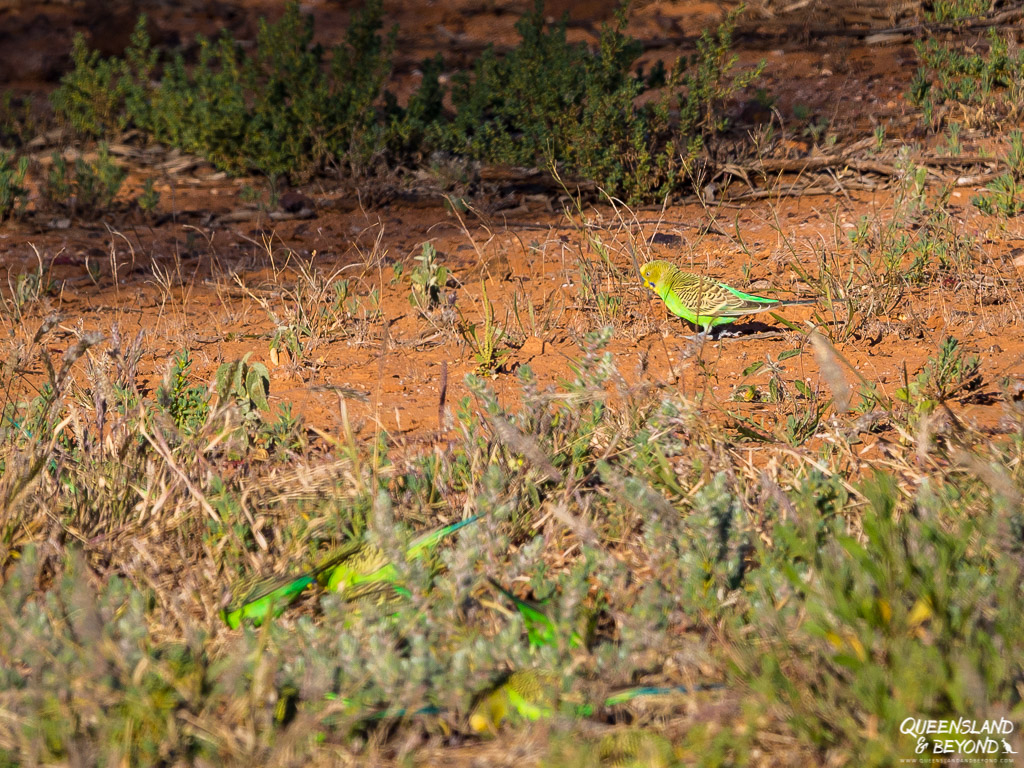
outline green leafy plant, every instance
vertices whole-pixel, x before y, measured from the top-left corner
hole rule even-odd
[[[1024,184],[1021,180],[1010,174],[1003,174],[986,185],[987,193],[972,196],[971,201],[981,212],[991,216],[1008,217],[1019,215],[1024,211]]]
[[[145,182],[142,192],[137,200],[140,210],[147,215],[151,215],[155,212],[160,200],[160,193],[155,190],[154,186],[154,182],[152,178],[148,178]]]
[[[422,247],[422,253],[414,258],[418,262],[408,275],[412,285],[412,291],[409,298],[411,304],[421,311],[428,311],[437,306],[440,302],[442,288],[446,285],[448,277],[448,269],[438,263],[436,251],[431,243],[425,242]]]
[[[269,393],[270,373],[263,363],[248,364],[251,352],[240,359],[231,363],[224,363],[217,369],[214,390],[220,404],[230,403],[236,406],[246,420],[258,418],[258,411],[270,411],[267,399]]]
[[[187,435],[194,434],[205,424],[209,410],[207,387],[191,386],[189,382],[193,362],[187,350],[180,350],[172,359],[171,366],[161,385],[156,389],[156,405],[169,416],[177,428]]]
[[[936,0],[925,13],[925,17],[928,21],[936,23],[944,23],[957,22],[981,16],[989,10],[991,6],[990,0]]]
[[[268,451],[273,451],[280,459],[303,452],[307,442],[305,436],[302,417],[293,414],[291,403],[285,403],[278,407],[276,419],[264,421],[259,430],[259,436]]]
[[[770,355],[766,355],[764,361],[756,361],[745,368],[740,374],[745,378],[760,372],[765,372],[769,374],[767,392],[762,393],[754,385],[745,384],[739,385],[734,391],[732,399],[739,401],[748,401],[778,403],[782,402],[788,393],[784,377],[785,366],[781,366],[782,362],[800,354],[799,348],[785,351],[779,354],[777,360],[773,361]]]
[[[28,96],[16,97],[9,91],[5,91],[0,96],[0,144],[17,148],[22,147],[36,135],[37,131],[36,121],[33,117],[33,99]]]
[[[62,78],[60,86],[51,94],[51,102],[56,113],[77,132],[93,138],[111,137],[124,131],[131,121],[126,105],[130,95],[138,101],[143,98],[140,92],[144,87],[142,80],[143,72],[133,73],[129,60],[116,58],[104,59],[98,51],[89,51],[83,34],[77,34],[74,39],[71,55],[72,69]],[[136,35],[145,33],[145,17],[140,17]]]
[[[922,64],[912,81],[908,94],[909,101],[922,108],[925,125],[932,126],[942,123],[950,113],[969,127],[993,124],[1008,118],[1012,120],[1020,116],[1021,95],[1024,91],[1024,53],[1011,50],[1009,37],[993,27],[987,34],[987,51],[956,41],[933,37],[915,43],[915,49]]]
[[[495,322],[493,305],[487,297],[486,282],[481,282],[481,300],[483,308],[483,323],[470,323],[464,319],[459,328],[461,334],[472,350],[479,375],[495,375],[505,357],[509,354],[509,350],[501,348],[506,333],[504,329]]]
[[[924,415],[931,413],[940,403],[953,398],[963,398],[981,387],[980,358],[976,355],[966,355],[955,337],[949,336],[943,340],[936,355],[929,359],[922,370],[913,381],[908,380],[894,393],[897,399],[911,405],[915,414]]]
[[[294,322],[278,327],[275,331],[271,340],[270,347],[272,353],[276,354],[283,350],[287,351],[293,363],[299,363],[304,358],[304,340],[310,336],[310,328]]]

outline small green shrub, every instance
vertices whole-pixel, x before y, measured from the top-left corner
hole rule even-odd
[[[139,208],[145,215],[152,215],[159,204],[161,196],[154,188],[154,182],[152,178],[148,178],[144,183],[143,190],[137,200]]]
[[[29,162],[27,157],[21,157],[15,166],[15,158],[13,154],[0,151],[0,221],[21,214],[27,202],[28,191],[24,184]]]
[[[411,271],[409,276],[412,286],[412,291],[409,298],[412,305],[422,311],[428,311],[440,303],[441,291],[446,284],[448,277],[448,269],[437,262],[437,255],[434,247],[430,242],[425,242],[422,247],[422,253],[414,259],[419,263]]]
[[[987,193],[972,196],[971,201],[982,213],[1005,218],[1018,215],[1024,212],[1024,182],[1011,174],[1003,174],[986,185]]]
[[[247,363],[251,353],[247,353],[244,357],[234,362],[221,364],[216,373],[215,390],[220,404],[234,404],[241,412],[245,419],[258,417],[258,411],[269,411],[268,397],[270,377],[269,372],[264,363]]]
[[[945,23],[958,22],[973,18],[979,17],[991,9],[991,0],[935,0],[931,5],[930,9],[926,10],[925,15],[926,20],[936,23]]]
[[[988,31],[988,52],[979,52],[973,47],[934,38],[916,42],[915,49],[922,63],[911,84],[907,99],[922,109],[925,125],[936,126],[945,121],[949,106],[959,105],[960,109],[953,113],[955,119],[971,125],[999,123],[1002,119],[1019,117],[1021,100],[1024,95],[1024,53],[1011,50],[1009,38],[993,28]]]
[[[477,363],[476,374],[495,376],[504,359],[510,351],[501,347],[506,335],[506,330],[496,322],[493,305],[487,297],[486,283],[481,282],[481,300],[483,308],[482,323],[470,323],[464,319],[459,329],[462,337],[470,347]]]
[[[124,131],[132,120],[132,108],[145,103],[148,76],[154,59],[149,55],[145,16],[140,16],[125,59],[113,57],[105,59],[96,51],[89,51],[83,35],[75,35],[71,56],[73,67],[62,79],[60,85],[51,96],[51,102],[57,115],[78,133],[95,138],[113,137]]]
[[[987,215],[1006,217],[1014,216],[1024,212],[1024,132],[1015,129],[1010,135],[1010,148],[1007,158],[1008,171],[986,185],[987,194],[973,195],[970,202]]]
[[[97,159],[92,163],[83,157],[77,157],[71,170],[66,160],[57,152],[52,153],[52,164],[43,188],[44,196],[52,203],[67,210],[73,215],[96,215],[109,208],[117,195],[128,171],[111,159],[107,143],[100,142]]]
[[[930,358],[915,380],[907,382],[895,392],[896,398],[910,405],[917,416],[931,413],[940,403],[953,398],[962,398],[981,387],[980,358],[976,355],[965,355],[957,339],[951,336],[945,338],[940,345],[937,355]]]
[[[170,370],[156,392],[156,403],[159,408],[169,415],[176,428],[187,435],[195,434],[206,421],[209,410],[207,388],[200,386],[190,386],[189,379],[193,363],[187,350],[181,350],[173,357]]]
[[[0,97],[0,145],[12,146],[18,148],[23,146],[36,135],[37,125],[32,113],[33,101],[28,95],[18,98],[6,90]]]

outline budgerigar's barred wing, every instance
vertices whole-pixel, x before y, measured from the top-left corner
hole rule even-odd
[[[685,306],[697,315],[705,317],[738,317],[765,311],[765,309],[780,304],[775,300],[742,296],[723,285],[706,279],[696,274],[677,270],[669,279],[669,288]]]

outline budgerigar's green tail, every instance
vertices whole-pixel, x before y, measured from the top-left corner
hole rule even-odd
[[[649,686],[635,687],[621,690],[609,696],[604,703],[604,708],[611,708],[642,697],[654,697],[675,694],[679,695],[692,693],[696,691],[703,691],[719,689],[725,687],[719,683],[701,684],[695,688],[684,686],[677,686],[655,687]]]
[[[325,588],[341,592],[346,599],[352,600],[386,592],[393,593],[402,589],[397,583],[398,571],[379,549],[362,541],[353,541],[332,553],[316,567],[296,576],[266,578],[255,582],[243,581],[233,590],[235,597],[220,614],[229,627],[235,629],[245,620],[257,626],[269,618],[279,616],[304,590],[315,582],[321,583]],[[421,534],[411,543],[406,553],[407,559],[415,559],[450,534],[479,519],[479,515]]]

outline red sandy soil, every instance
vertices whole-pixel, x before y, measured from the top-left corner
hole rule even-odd
[[[803,345],[803,336],[789,331],[771,339],[740,337],[696,347],[685,338],[694,332],[668,313],[634,276],[630,246],[641,260],[668,259],[746,290],[782,296],[809,295],[793,264],[815,272],[815,252],[850,253],[847,234],[863,215],[882,222],[892,215],[892,178],[840,171],[836,193],[777,197],[744,203],[720,203],[749,189],[739,181],[715,188],[716,203],[681,200],[667,207],[628,211],[589,199],[580,210],[551,183],[531,190],[513,175],[486,171],[470,212],[453,215],[430,172],[364,186],[323,177],[298,190],[316,205],[312,218],[275,218],[239,197],[244,185],[261,186],[260,179],[231,179],[207,165],[128,138],[113,150],[132,169],[118,208],[92,223],[41,210],[0,227],[0,268],[14,278],[41,263],[55,288],[29,311],[20,328],[7,317],[12,333],[31,335],[46,314],[60,312],[60,332],[49,341],[52,354],[61,355],[81,329],[144,337],[140,370],[153,390],[176,350],[190,350],[198,379],[210,382],[218,365],[248,353],[271,368],[271,406],[287,402],[321,430],[338,433],[345,413],[363,435],[382,427],[398,442],[421,442],[443,430],[476,364],[456,326],[482,319],[481,282],[507,335],[508,356],[491,383],[504,402],[513,403],[519,386],[513,370],[528,363],[544,385],[568,376],[584,335],[604,324],[582,288],[579,262],[600,262],[587,238],[600,239],[625,280],[606,279],[600,290],[621,299],[610,349],[625,380],[702,394],[709,414],[740,411],[772,428],[785,414],[777,404],[733,402],[735,389],[747,383],[767,392],[767,370],[743,377],[744,368]],[[950,206],[961,232],[974,237],[974,270],[953,272],[908,290],[897,304],[837,347],[862,375],[891,397],[951,333],[981,358],[987,396],[961,413],[981,427],[997,428],[1005,406],[999,380],[1024,378],[1023,224],[982,218],[968,201],[980,186],[967,184],[953,191]],[[794,158],[817,151],[793,114],[798,105],[825,119],[838,147],[871,137],[876,125],[885,127],[889,164],[896,144],[917,141],[920,155],[934,155],[943,138],[913,138],[917,117],[903,96],[917,62],[910,42],[868,46],[851,36],[817,40],[746,34],[737,43],[742,67],[768,61],[763,86],[776,99],[776,132],[786,133]],[[123,47],[138,9],[149,13],[158,41],[184,40],[225,27],[241,37],[254,34],[258,15],[280,10],[279,4],[224,2],[213,4],[117,4],[102,14],[95,4],[20,3],[0,8],[0,76],[18,91],[46,92],[65,64],[72,32],[81,30],[101,49]],[[395,86],[401,95],[416,85],[418,61],[440,50],[452,68],[462,67],[487,44],[515,45],[514,24],[529,3],[456,0],[432,3],[388,1],[388,18],[399,25]],[[301,267],[326,276],[340,274],[367,310],[372,289],[380,290],[379,316],[349,319],[292,361],[283,352],[274,365],[270,345],[276,324],[266,309],[283,316]],[[628,32],[649,43],[643,60],[673,59],[691,52],[695,33],[723,17],[719,4],[652,2],[633,10]],[[408,276],[424,242],[431,242],[452,276],[444,296],[454,296],[454,309],[420,313],[410,305]],[[552,15],[571,9],[570,37],[593,43],[612,3],[550,3]],[[317,35],[325,44],[339,41],[353,3],[319,0],[303,5],[317,17]],[[827,392],[810,349],[782,363],[782,377]],[[162,195],[156,218],[146,218],[130,205],[149,177]],[[1004,146],[982,132],[963,132],[963,154]],[[803,327],[821,307],[791,307],[781,314]],[[741,331],[785,330],[768,313]],[[439,395],[447,367],[447,418],[439,414]],[[787,177],[756,185],[761,190],[795,180]],[[405,265],[405,279],[392,281],[394,264]],[[47,163],[52,146],[37,150],[37,162]],[[946,179],[956,181],[957,168],[940,168]],[[537,328],[527,318],[526,303],[533,305]]]

